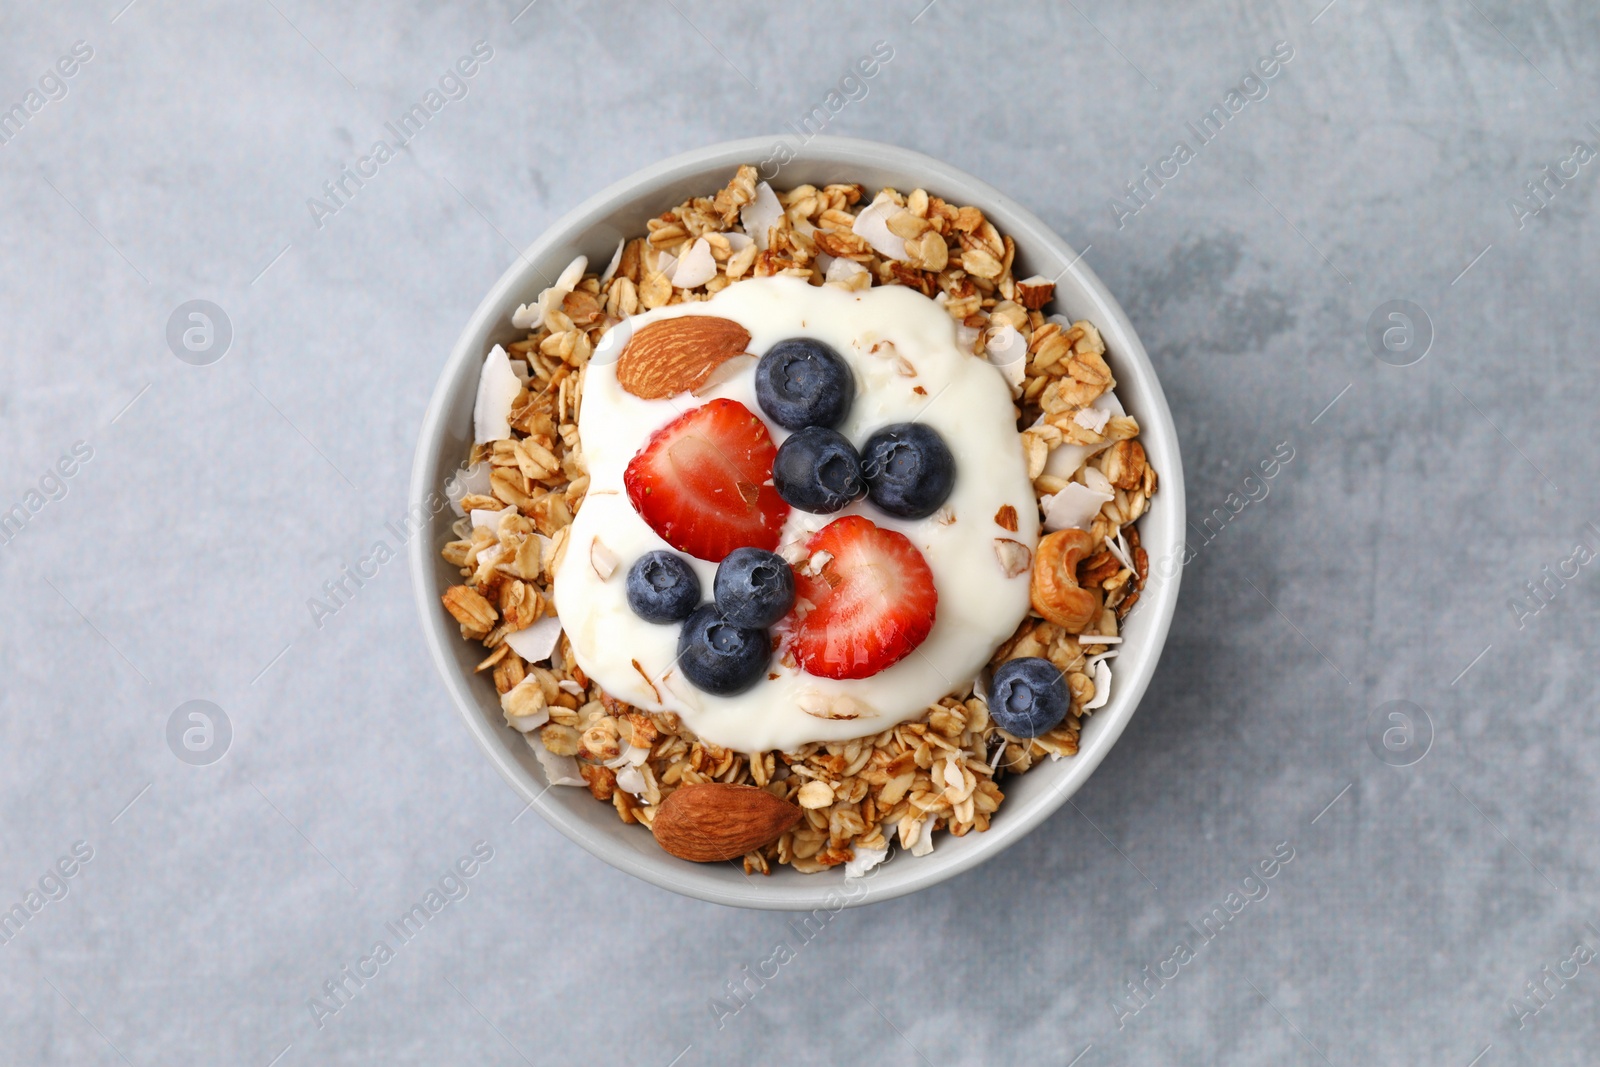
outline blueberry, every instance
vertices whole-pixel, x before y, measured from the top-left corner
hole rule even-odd
[[[735,625],[754,629],[769,626],[787,614],[795,599],[795,585],[793,571],[786,560],[775,553],[752,547],[734,549],[719,565],[713,583],[715,604],[725,620]]]
[[[951,493],[956,472],[953,456],[940,435],[930,427],[920,423],[898,423],[881,428],[869,438],[861,454],[863,472],[871,501],[889,515],[905,519],[920,519],[929,516],[943,504]]]
[[[1018,737],[1036,737],[1054,728],[1065,718],[1070,706],[1070,695],[1063,673],[1048,660],[1038,657],[1026,657],[1007,661],[995,670],[989,692],[988,706],[991,719],[1001,728]]]
[[[840,510],[866,493],[867,486],[862,474],[859,456],[847,438],[833,429],[817,426],[802,429],[789,436],[777,450],[772,473],[774,486],[782,499],[795,508],[814,513],[828,513]]]
[[[796,430],[809,426],[833,427],[842,422],[849,410],[855,394],[855,382],[849,366],[834,349],[814,339],[801,337],[781,341],[768,350],[759,362],[755,371],[755,384],[758,403],[767,416],[784,428]]]
[[[704,605],[693,612],[683,624],[678,641],[678,664],[687,679],[698,688],[714,695],[731,696],[748,690],[764,675],[771,656],[770,640],[765,629],[740,626],[725,619],[715,605]]]
[[[629,606],[639,616],[649,622],[662,623],[675,622],[688,616],[700,602],[701,590],[698,577],[684,558],[664,550],[654,550],[640,557],[629,569],[626,580],[626,593]]]

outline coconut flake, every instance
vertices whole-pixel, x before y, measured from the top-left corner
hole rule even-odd
[[[523,386],[512,369],[506,351],[497,344],[489,353],[482,368],[474,412],[475,442],[481,444],[509,438],[511,434],[509,419],[511,409]]]
[[[516,514],[518,509],[514,506],[508,506],[507,508],[498,510],[490,509],[473,509],[470,513],[471,529],[486,528],[498,531],[500,519],[507,514]]]
[[[747,234],[736,231],[727,231],[721,234],[727,241],[732,252],[737,253],[754,243],[753,239]]]
[[[506,721],[509,726],[524,734],[529,734],[548,723],[550,718],[549,712],[547,707],[529,715],[521,716],[506,715]]]
[[[848,880],[861,878],[884,861],[888,855],[888,849],[875,849],[858,846],[853,847],[853,858],[845,863],[845,878]]]
[[[1117,539],[1108,539],[1105,543],[1105,547],[1127,569],[1137,571],[1125,544],[1119,544]]]
[[[614,276],[621,262],[627,238],[619,239],[613,255],[607,266],[598,280],[602,290]]]
[[[662,250],[658,255],[656,271],[668,277],[669,283],[675,271],[678,261],[676,257]]]
[[[616,362],[634,333],[635,327],[633,317],[628,317],[617,323],[605,332],[595,347],[590,359],[590,363],[603,365]]]
[[[915,842],[911,848],[911,856],[920,857],[930,854],[935,850],[932,838],[932,829],[933,817],[929,816],[920,821],[917,825],[918,829]]]
[[[553,288],[567,292],[574,290],[581,281],[588,264],[587,256],[579,255],[561,272],[556,281]]]
[[[1101,433],[1112,415],[1112,411],[1093,406],[1080,409],[1074,416],[1074,422],[1078,425],[1097,434]]]
[[[466,495],[487,495],[491,489],[490,475],[491,469],[489,462],[483,461],[457,471],[445,484],[446,495],[456,514],[464,517],[466,513],[460,504]]]
[[[1002,372],[1015,395],[1020,392],[1024,380],[1027,354],[1027,343],[1019,331],[1007,322],[989,329],[984,337],[985,359]]]
[[[1100,469],[1093,467],[1086,467],[1084,471],[1084,483],[1090,490],[1110,498],[1114,497],[1115,491],[1110,481]]]
[[[753,239],[758,248],[764,251],[768,248],[771,228],[777,224],[784,214],[782,206],[768,182],[761,182],[756,187],[754,200],[740,209],[740,217],[746,233]]]
[[[855,277],[868,273],[866,268],[857,261],[845,258],[835,258],[827,267],[825,273],[825,281],[830,283],[843,284],[849,284]]]
[[[529,329],[536,328],[543,318],[543,306],[539,298],[533,304],[520,304],[513,313],[511,319],[513,326],[519,329]]]
[[[548,707],[544,704],[542,692],[539,693],[539,707],[530,713],[521,715],[513,714],[511,709],[514,704],[520,703],[519,691],[530,687],[535,690],[539,690],[539,681],[530,674],[500,698],[505,720],[511,727],[525,734],[530,733],[549,722],[550,718]]]
[[[1112,441],[1096,445],[1085,445],[1065,443],[1055,447],[1048,453],[1043,473],[1065,480],[1070,480],[1088,459],[1110,446]]]
[[[1044,499],[1044,527],[1048,533],[1070,528],[1087,530],[1104,503],[1111,500],[1112,496],[1098,493],[1079,483],[1069,483],[1063,490]]]
[[[617,771],[615,778],[616,786],[631,795],[638,796],[644,793],[647,787],[646,781],[641,771],[637,767],[629,766]]]
[[[886,193],[881,191],[875,200],[858,214],[852,228],[852,232],[866,240],[875,251],[889,259],[905,261],[906,257],[905,240],[889,230],[886,220],[903,209]]]
[[[549,751],[538,737],[532,734],[523,734],[524,738],[534,753],[550,786],[586,786],[575,759],[570,756],[559,756]]]
[[[677,264],[671,280],[674,287],[689,289],[704,285],[716,276],[718,268],[709,242],[704,236],[694,242],[690,249]]]
[[[636,746],[630,743],[624,743],[622,749],[617,757],[604,761],[604,765],[614,770],[618,770],[624,767],[636,767],[642,765],[648,758],[651,751],[650,747]]]
[[[559,310],[565,298],[579,283],[587,266],[587,258],[579,255],[562,271],[554,285],[541,292],[533,304],[519,305],[512,317],[512,324],[519,329],[533,329],[546,322],[547,316],[554,310]]]
[[[571,679],[560,679],[557,684],[559,689],[564,692],[577,696],[583,695],[585,689],[575,681]]]
[[[530,663],[538,663],[550,659],[558,645],[562,630],[559,617],[545,615],[524,629],[510,632],[505,635],[505,643],[524,660]]]
[[[1069,481],[1088,459],[1111,446],[1114,442],[1106,441],[1095,445],[1064,443],[1053,448],[1048,455],[1043,473]],[[1093,432],[1101,432],[1108,418],[1125,414],[1121,404],[1113,393],[1108,391],[1096,400],[1094,404],[1078,413],[1074,420],[1086,428],[1095,429],[1084,421],[1085,412],[1091,412],[1100,427]],[[1045,418],[1041,415],[1034,425],[1042,424]],[[1107,413],[1102,420],[1101,412]]]
[[[1107,653],[1102,657],[1096,657],[1093,665],[1094,673],[1093,682],[1095,689],[1095,696],[1084,706],[1084,710],[1095,710],[1105,705],[1109,699],[1112,676],[1111,669],[1105,661],[1115,653]]]

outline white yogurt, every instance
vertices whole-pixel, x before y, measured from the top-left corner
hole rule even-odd
[[[752,365],[701,395],[644,401],[620,388],[614,368],[621,344],[602,345],[585,373],[579,431],[592,485],[575,519],[554,589],[557,610],[580,667],[614,697],[650,711],[673,711],[701,738],[738,751],[792,750],[808,742],[842,740],[869,735],[922,714],[927,707],[973,678],[1029,610],[1028,573],[1007,577],[995,552],[996,537],[1037,546],[1040,523],[1006,381],[992,365],[958,349],[953,322],[941,306],[911,289],[895,286],[852,292],[784,276],[739,282],[705,302],[672,306],[637,316],[630,325],[689,314],[713,314],[737,321],[751,333],[750,351],[759,355],[784,338],[805,335],[827,343],[842,355],[856,375],[857,398],[840,431],[859,448],[876,429],[894,422],[920,421],[940,431],[957,459],[956,485],[944,509],[925,520],[892,519],[864,499],[838,513],[818,515],[792,510],[778,549],[794,560],[808,536],[843,514],[858,514],[907,536],[922,552],[934,576],[938,598],[936,621],[927,639],[907,658],[870,678],[837,680],[813,676],[774,657],[769,672],[777,675],[734,697],[718,697],[696,689],[674,666],[679,626],[645,623],[628,608],[625,592],[626,570],[641,554],[669,547],[634,511],[624,490],[624,468],[654,432],[676,416],[715,397],[737,400],[759,416]],[[619,562],[604,580],[590,561],[596,538]],[[716,564],[690,558],[708,600]],[[1018,529],[1010,533],[995,522],[1003,505],[1014,507]],[[768,422],[775,444],[788,433]],[[853,718],[820,718],[826,708]]]

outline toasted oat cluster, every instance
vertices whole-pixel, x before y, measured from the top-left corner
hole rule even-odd
[[[1135,525],[1157,487],[1135,423],[1107,396],[1115,384],[1094,325],[1045,316],[1054,283],[1013,277],[1014,244],[974,207],[952,205],[925,192],[884,190],[868,205],[861,185],[800,186],[774,195],[746,165],[715,195],[688,201],[648,222],[648,234],[625,242],[606,271],[596,274],[577,264],[515,320],[528,334],[505,348],[523,383],[510,408],[510,437],[474,446],[469,458],[478,490],[454,499],[462,514],[499,512],[490,523],[460,520],[442,555],[462,576],[441,598],[465,637],[489,650],[476,670],[490,673],[509,723],[523,731],[555,784],[583,786],[627,822],[651,826],[664,799],[682,786],[713,782],[754,785],[800,807],[804,818],[772,842],[743,854],[744,871],[767,873],[775,862],[808,874],[851,862],[852,873],[882,860],[894,840],[917,856],[932,850],[934,833],[984,831],[1003,800],[1001,777],[1077,752],[1082,718],[1105,703],[1120,622],[1137,601],[1149,568]],[[780,274],[855,290],[881,284],[910,286],[941,303],[955,321],[959,343],[1006,372],[1016,397],[1020,438],[1048,530],[1069,524],[1066,537],[1046,538],[1031,561],[1033,611],[995,655],[991,667],[1019,657],[1047,657],[1067,678],[1073,708],[1062,724],[1037,738],[1018,738],[992,725],[982,693],[969,682],[913,721],[852,741],[807,745],[794,752],[737,753],[699,739],[672,713],[650,713],[619,702],[583,674],[557,627],[550,593],[572,519],[589,487],[577,427],[584,367],[608,328],[639,311],[706,298],[739,280]],[[507,638],[540,627],[536,662],[523,658]],[[744,231],[752,220],[768,228],[764,250]]]

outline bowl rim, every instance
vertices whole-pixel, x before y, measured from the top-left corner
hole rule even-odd
[[[915,858],[915,863],[883,864],[861,883],[861,894],[840,893],[841,879],[809,874],[787,884],[768,879],[722,882],[704,874],[700,866],[660,854],[668,862],[650,863],[610,833],[596,835],[584,821],[543,796],[549,790],[507,751],[500,734],[510,727],[486,720],[473,689],[482,680],[462,673],[449,650],[461,640],[455,625],[439,607],[433,529],[425,525],[406,545],[413,591],[430,656],[460,716],[490,762],[525,801],[562,835],[612,867],[684,896],[722,905],[765,910],[831,910],[899,897],[935,885],[982,864],[1028,835],[1082,787],[1121,735],[1154,675],[1175,611],[1182,568],[1158,576],[1154,555],[1139,614],[1154,614],[1130,678],[1119,670],[1113,698],[1095,714],[1077,755],[1052,763],[1063,780],[1023,810],[1009,810],[969,847]],[[871,169],[886,168],[918,175],[918,182],[957,192],[964,202],[977,206],[1031,258],[1050,253],[1066,264],[1056,281],[1069,275],[1095,305],[1093,320],[1111,348],[1120,383],[1135,379],[1142,409],[1141,439],[1161,453],[1160,490],[1140,524],[1163,515],[1169,542],[1182,551],[1185,506],[1182,467],[1175,425],[1155,371],[1124,310],[1079,254],[1033,213],[1001,191],[947,163],[909,149],[874,141],[819,135],[810,138],[786,161]],[[485,338],[527,292],[534,277],[551,282],[536,266],[542,257],[578,239],[629,198],[710,171],[730,173],[740,164],[770,158],[775,146],[795,137],[775,134],[716,143],[658,161],[606,187],[557,219],[498,278],[470,317],[444,363],[422,419],[408,489],[408,507],[424,506],[438,491],[433,483],[444,442],[449,396],[467,367],[481,363]]]

